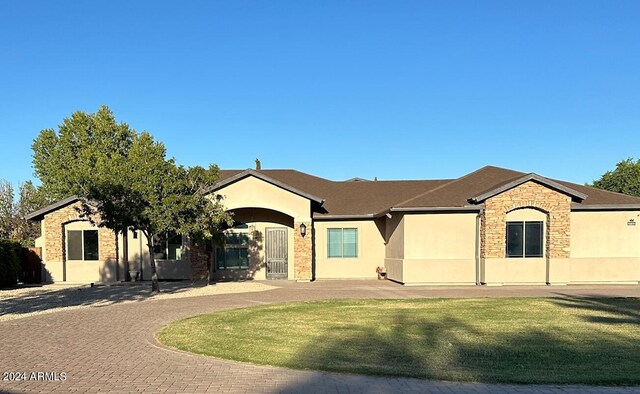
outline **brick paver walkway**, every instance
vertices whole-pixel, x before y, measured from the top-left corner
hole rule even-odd
[[[65,311],[0,322],[0,372],[66,372],[68,378],[63,382],[32,381],[20,382],[0,381],[0,392],[164,392],[171,393],[204,392],[241,392],[367,393],[371,392],[386,393],[412,392],[441,393],[459,392],[468,393],[502,392],[535,393],[585,393],[640,392],[640,388],[616,388],[569,386],[528,386],[438,382],[413,379],[371,377],[296,370],[245,364],[179,352],[163,348],[154,340],[153,333],[163,325],[180,318],[201,313],[268,303],[329,298],[406,298],[431,297],[534,296],[640,296],[640,286],[594,287],[508,287],[498,288],[476,287],[453,287],[445,288],[405,287],[386,282],[366,281],[337,281],[310,283],[277,283],[281,288],[258,293],[245,293],[139,302]]]

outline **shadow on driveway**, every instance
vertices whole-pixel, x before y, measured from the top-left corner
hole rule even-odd
[[[38,287],[31,292],[27,292],[4,298],[0,298],[0,320],[6,320],[7,315],[21,315],[44,312],[59,308],[90,306],[99,307],[111,305],[124,302],[141,301],[149,299],[155,296],[151,291],[150,283],[141,282],[129,284],[97,285],[92,287],[87,285],[72,287],[66,287],[53,290],[48,286]],[[188,282],[162,282],[160,286],[162,294],[170,294],[183,292],[198,287],[206,285],[199,285]]]

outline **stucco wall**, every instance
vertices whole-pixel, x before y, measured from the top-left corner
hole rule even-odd
[[[316,245],[315,249],[316,261],[316,279],[324,279],[377,278],[376,268],[384,265],[385,248],[383,236],[373,220],[360,220],[356,221],[315,221]],[[328,228],[358,228],[358,258],[328,258],[327,232]]]
[[[422,214],[405,214],[403,219],[404,253],[402,276],[402,282],[406,284],[476,284],[476,223],[477,213],[424,213]],[[391,279],[398,280],[393,275]]]
[[[224,198],[223,203],[226,210],[232,211],[239,208],[264,208],[284,213],[300,222],[309,222],[311,213],[310,201],[303,197],[299,196],[281,188],[251,176],[249,176],[225,187],[215,192]]]
[[[636,211],[603,211],[599,212],[587,211],[571,212],[571,257],[568,269],[568,283],[600,283],[604,282],[637,283],[640,279],[640,224],[630,225],[626,224],[632,219],[638,223],[640,213]]]
[[[386,239],[385,257],[389,259],[404,259],[404,215],[399,213],[392,215],[391,219],[386,219],[385,223]]]

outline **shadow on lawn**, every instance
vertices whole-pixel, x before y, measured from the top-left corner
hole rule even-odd
[[[348,326],[338,325],[326,330],[323,338],[299,352],[295,357],[304,368],[338,372],[387,376],[402,376],[426,379],[467,382],[534,384],[639,385],[640,381],[638,370],[640,363],[640,341],[634,338],[596,329],[587,336],[578,337],[568,328],[541,329],[540,321],[525,330],[508,332],[498,337],[483,329],[482,325],[464,321],[452,315],[438,318],[417,317],[409,312],[399,311],[394,315],[392,327],[370,327],[365,330],[365,335],[349,336]],[[627,305],[621,306],[607,300],[579,300],[568,299],[551,301],[561,306],[574,307],[576,303],[596,311],[605,310],[628,316],[614,323],[638,324],[638,315]],[[313,390],[320,381],[326,382],[326,376],[320,376],[287,388],[286,393]],[[612,324],[608,320],[597,323]],[[380,384],[393,384],[381,380]]]
[[[617,298],[602,298],[580,297],[565,295],[561,298],[554,298],[550,301],[559,306],[583,310],[583,311],[588,312],[580,317],[588,322],[607,324],[640,324],[640,312],[639,303],[637,298],[616,297]],[[610,315],[608,316],[589,315],[589,312],[605,313]]]
[[[18,295],[13,297],[0,299],[0,316],[11,314],[17,315],[43,311],[64,307],[87,306],[102,307],[128,301],[142,301],[153,296],[150,283],[141,282],[136,284],[118,285],[107,285],[68,287],[50,291],[46,286],[41,288],[34,288],[33,292]],[[177,293],[186,291],[196,286],[188,282],[160,282],[161,293]],[[3,293],[0,290],[0,298]]]

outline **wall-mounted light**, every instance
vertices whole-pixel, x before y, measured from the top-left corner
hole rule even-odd
[[[304,238],[306,234],[306,226],[303,222],[300,226],[300,235]]]

